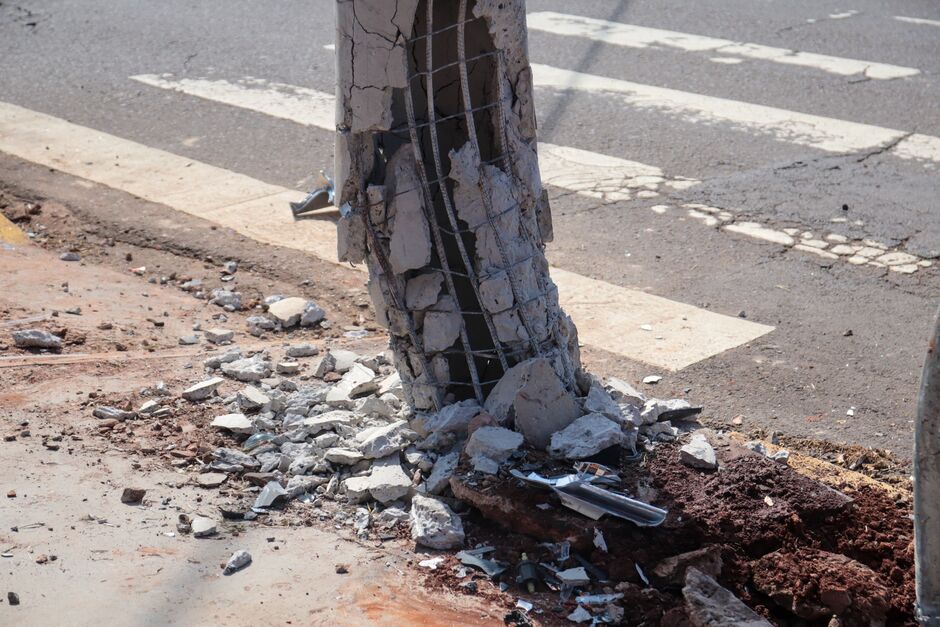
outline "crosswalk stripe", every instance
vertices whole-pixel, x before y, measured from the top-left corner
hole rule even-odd
[[[888,64],[800,51],[751,43],[747,43],[680,32],[646,27],[554,12],[538,12],[527,15],[528,29],[566,36],[575,36],[610,44],[633,48],[646,48],[652,46],[663,46],[690,52],[707,52],[811,68],[843,76],[862,74],[868,78],[885,80],[913,76],[920,73],[919,69]]]
[[[336,230],[332,222],[321,220],[292,221],[286,202],[300,198],[304,194],[274,185],[11,104],[0,102],[0,151],[156,202],[233,229],[258,241],[297,249],[336,263]],[[772,331],[772,327],[716,313],[555,268],[551,269],[558,285],[562,304],[574,316],[583,343],[659,368],[674,371],[748,342]],[[653,332],[640,329],[639,321],[652,326]]]
[[[542,142],[539,146],[540,168],[543,183],[573,191],[585,196],[605,201],[618,201],[631,199],[631,195],[639,194],[643,197],[654,197],[662,186],[677,189],[698,182],[693,179],[676,178],[668,179],[659,168],[653,166],[579,149],[554,145]],[[195,96],[329,131],[335,131],[335,99],[332,94],[304,87],[254,79],[244,79],[237,82],[222,80],[175,78],[170,75],[148,75],[131,76],[133,80],[151,86]]]
[[[922,18],[918,18],[902,16],[894,16],[894,19],[900,21],[914,24],[923,25],[928,25],[933,26],[940,27],[940,20],[935,20]]]
[[[691,123],[708,124],[724,122],[749,132],[767,135],[777,140],[810,147],[834,153],[852,153],[879,149],[897,142],[891,153],[901,158],[931,161],[931,167],[940,160],[940,138],[871,125],[792,111],[779,108],[647,85],[601,76],[582,73],[541,64],[532,64],[534,83],[539,87],[581,91],[597,94],[609,94],[620,98],[624,104],[639,109],[646,109],[674,116]]]

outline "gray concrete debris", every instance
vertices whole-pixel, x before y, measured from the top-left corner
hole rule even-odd
[[[140,414],[144,414],[149,415],[153,413],[160,408],[159,402],[155,400],[148,400],[139,407],[138,412]]]
[[[137,418],[137,413],[132,411],[128,411],[109,406],[102,406],[94,409],[92,413],[93,416],[100,419],[114,419],[122,422],[126,420]]]
[[[720,585],[711,577],[694,568],[689,568],[686,573],[685,584],[682,590],[689,622],[695,627],[770,627],[771,623],[765,620],[741,601],[732,593]]]
[[[720,576],[723,565],[720,548],[712,545],[666,558],[657,564],[651,571],[653,576],[659,581],[670,584],[680,585],[684,582],[687,570],[692,567],[711,577],[716,578]]]
[[[367,428],[359,432],[355,437],[360,450],[366,458],[373,459],[381,458],[404,449],[410,441],[406,438],[407,422],[402,419],[387,425]]]
[[[327,352],[317,359],[311,366],[311,373],[316,377],[322,379],[327,373],[332,372],[335,368],[336,362],[335,358],[331,352]]]
[[[680,459],[683,464],[693,468],[708,470],[715,470],[718,466],[715,450],[702,435],[693,435],[690,441],[681,447],[680,452]]]
[[[343,485],[348,502],[353,504],[362,502],[368,500],[371,496],[370,490],[371,484],[370,476],[358,476],[348,478],[343,481]]]
[[[227,480],[227,475],[223,473],[211,472],[203,473],[196,476],[196,482],[200,487],[207,488],[215,488],[220,486]]]
[[[204,336],[209,343],[218,344],[223,344],[231,342],[234,337],[234,331],[221,328],[213,328],[205,331]]]
[[[261,465],[259,461],[252,456],[237,450],[222,447],[217,449],[213,453],[213,457],[218,461],[225,465],[232,466],[239,466],[245,469],[258,469]]]
[[[647,437],[651,440],[666,441],[674,441],[678,435],[678,429],[672,425],[670,421],[663,421],[640,427],[639,432]]]
[[[409,279],[406,285],[405,296],[405,301],[406,307],[412,311],[426,309],[432,306],[438,301],[444,282],[444,276],[439,272],[426,272]]]
[[[252,558],[247,550],[240,550],[233,553],[233,554],[229,559],[223,571],[223,575],[231,575],[248,566],[252,562]]]
[[[327,461],[336,464],[350,466],[357,463],[365,458],[363,454],[356,450],[340,448],[330,448],[325,451],[323,458]]]
[[[471,459],[474,471],[490,475],[496,475],[499,471],[499,463],[492,459],[478,455]]]
[[[313,356],[319,353],[318,347],[310,344],[301,344],[287,347],[286,356],[293,358],[300,358]]]
[[[287,297],[279,300],[269,305],[268,312],[270,316],[285,329],[291,328],[297,326],[300,322],[308,302],[307,300],[299,297]]]
[[[479,457],[487,458],[499,463],[505,462],[523,443],[523,437],[520,433],[500,427],[483,427],[474,431],[470,437],[464,449],[465,454],[472,459]]]
[[[390,528],[409,520],[409,513],[406,511],[398,507],[390,506],[378,513],[375,517],[375,522],[379,525],[385,528]]]
[[[463,545],[465,537],[461,519],[444,503],[434,498],[415,495],[412,500],[410,515],[411,537],[420,545],[430,548],[443,550],[457,548]]]
[[[443,351],[451,346],[457,341],[463,321],[455,301],[450,295],[442,295],[434,307],[426,312],[424,318],[423,331],[424,349],[429,352],[438,352]]]
[[[178,344],[183,345],[195,345],[199,343],[199,339],[197,335],[193,334],[178,337]]]
[[[240,310],[242,306],[241,294],[239,292],[226,290],[221,288],[212,289],[209,302],[230,311]]]
[[[209,518],[198,516],[193,518],[191,523],[192,535],[196,538],[201,538],[213,536],[217,533],[217,527],[215,521]]]
[[[376,460],[371,467],[371,473],[369,479],[369,492],[373,498],[381,503],[388,503],[401,498],[408,494],[411,488],[411,478],[405,473],[400,464],[398,453]]]
[[[577,608],[566,617],[570,621],[578,624],[593,620],[593,616],[592,613],[579,604]]]
[[[425,483],[425,488],[427,493],[436,495],[442,493],[449,485],[449,480],[454,473],[458,464],[460,455],[460,451],[454,451],[438,458],[434,465],[431,473]]]
[[[269,407],[271,403],[270,397],[254,386],[247,386],[236,393],[236,399],[239,406],[243,411],[262,411]]]
[[[340,407],[352,407],[353,399],[376,390],[379,385],[375,382],[376,377],[373,371],[358,363],[354,363],[343,376],[341,380],[330,389],[326,397],[326,402],[332,405]]]
[[[683,399],[671,399],[667,400],[653,399],[649,399],[645,403],[641,412],[641,423],[647,425],[655,423],[664,412],[690,408],[691,404],[687,401]]]
[[[606,388],[614,400],[620,403],[624,403],[642,407],[645,403],[647,399],[646,395],[636,389],[628,383],[615,377],[610,377],[607,382]]]
[[[565,428],[581,415],[581,410],[573,394],[567,390],[548,360],[544,358],[534,358],[518,364],[506,372],[487,398],[484,409],[500,420],[514,417],[516,428],[531,446],[543,450],[549,445],[552,434]]]
[[[598,385],[592,385],[587,396],[584,398],[584,408],[586,412],[601,414],[613,421],[621,425],[625,422],[625,418],[619,406],[608,392],[602,387]]]
[[[11,336],[15,346],[22,348],[31,348],[62,349],[62,339],[52,333],[38,329],[27,329],[27,330],[12,331]]]
[[[209,398],[215,393],[217,389],[225,380],[220,377],[214,377],[193,385],[182,392],[182,397],[186,400],[196,402],[203,401]]]
[[[562,430],[553,434],[548,450],[552,457],[559,459],[582,459],[592,456],[609,447],[622,444],[623,436],[620,425],[600,413],[592,413],[579,418]]]
[[[388,402],[390,401],[374,396],[367,396],[356,404],[355,411],[363,415],[378,416],[388,418],[392,417],[397,413],[397,409]]]
[[[204,367],[211,369],[215,369],[220,368],[222,364],[229,363],[243,358],[243,354],[240,348],[236,347],[231,347],[223,352],[212,355],[204,361]]]
[[[475,399],[466,399],[446,406],[436,413],[419,416],[412,423],[416,431],[423,436],[439,431],[456,433],[462,435],[466,435],[470,421],[483,410]]]
[[[300,326],[305,327],[313,326],[319,323],[325,319],[326,315],[325,311],[315,303],[311,301],[308,301],[303,310],[300,320]]]
[[[281,361],[276,364],[275,368],[277,373],[288,376],[292,376],[298,374],[300,371],[300,363],[291,361]]]
[[[242,382],[257,382],[270,376],[271,372],[271,368],[270,364],[260,353],[249,358],[238,359],[221,365],[221,370],[225,375]]]
[[[233,260],[229,260],[224,263],[222,267],[222,272],[229,275],[232,275],[236,273],[238,268],[238,263]]]
[[[377,392],[380,397],[389,394],[393,394],[401,400],[404,400],[404,396],[402,387],[402,383],[400,375],[396,370],[382,381]]]
[[[319,415],[309,417],[302,420],[302,425],[308,430],[311,435],[316,435],[323,431],[333,430],[339,427],[349,427],[354,425],[359,420],[353,412],[341,410],[332,410]]]
[[[330,352],[334,360],[334,365],[333,370],[339,374],[343,374],[349,370],[361,357],[356,353],[348,350],[340,349],[333,349]]]
[[[248,332],[254,336],[261,336],[264,331],[273,331],[277,329],[277,323],[265,316],[254,315],[247,318],[246,323],[248,327]]]
[[[69,251],[61,254],[59,258],[63,261],[70,262],[77,262],[81,260],[81,256],[77,252]]]
[[[211,426],[240,434],[250,434],[255,432],[255,427],[251,420],[247,418],[244,414],[238,413],[232,413],[219,416],[212,420]]]
[[[431,471],[434,465],[434,462],[428,454],[419,450],[414,446],[410,446],[403,451],[403,453],[406,461],[409,465],[417,467],[425,474]]]

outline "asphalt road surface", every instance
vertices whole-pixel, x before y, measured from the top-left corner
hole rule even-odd
[[[720,423],[742,414],[746,426],[888,448],[908,457],[918,380],[940,282],[940,7],[928,1],[736,0],[678,4],[647,1],[529,0],[530,42],[542,143],[580,150],[568,177],[563,159],[554,175],[544,174],[552,198],[556,238],[548,250],[553,265],[573,273],[774,329],[695,363],[670,370],[635,355],[588,347],[589,366],[630,379],[661,373],[661,395],[686,395]],[[0,1],[0,6],[0,102],[285,188],[305,190],[319,169],[332,170],[332,134],[314,113],[329,108],[334,76],[332,1],[259,3],[243,0],[142,3],[110,0]],[[1,123],[21,110],[0,109],[0,152],[18,154]],[[48,141],[68,144],[66,134]]]

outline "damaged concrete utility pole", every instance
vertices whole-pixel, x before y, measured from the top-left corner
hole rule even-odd
[[[917,616],[920,624],[929,627],[940,627],[940,311],[939,309],[930,338],[922,378],[915,429],[914,478],[915,569],[917,602]]]
[[[339,256],[342,261],[368,263],[370,292],[379,321],[389,328],[393,351],[409,402],[417,412],[432,412],[457,401],[473,399],[501,419],[507,418],[494,390],[500,380],[513,379],[514,391],[531,380],[536,401],[549,406],[558,397],[561,427],[578,415],[574,405],[580,364],[575,326],[559,306],[557,289],[550,277],[543,244],[552,238],[550,210],[539,176],[531,71],[528,63],[524,0],[337,0],[337,91],[336,194],[340,209]]]

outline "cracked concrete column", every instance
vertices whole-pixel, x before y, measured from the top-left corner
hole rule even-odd
[[[337,77],[336,198],[341,210],[339,256],[342,261],[368,264],[370,293],[380,322],[389,329],[391,344],[410,404],[419,412],[431,412],[455,401],[474,398],[482,405],[508,370],[522,381],[535,372],[553,372],[559,388],[575,396],[580,364],[575,326],[559,307],[557,290],[549,275],[543,244],[551,239],[551,211],[539,177],[532,81],[526,47],[525,0],[337,0]],[[531,368],[533,359],[548,367]]]

